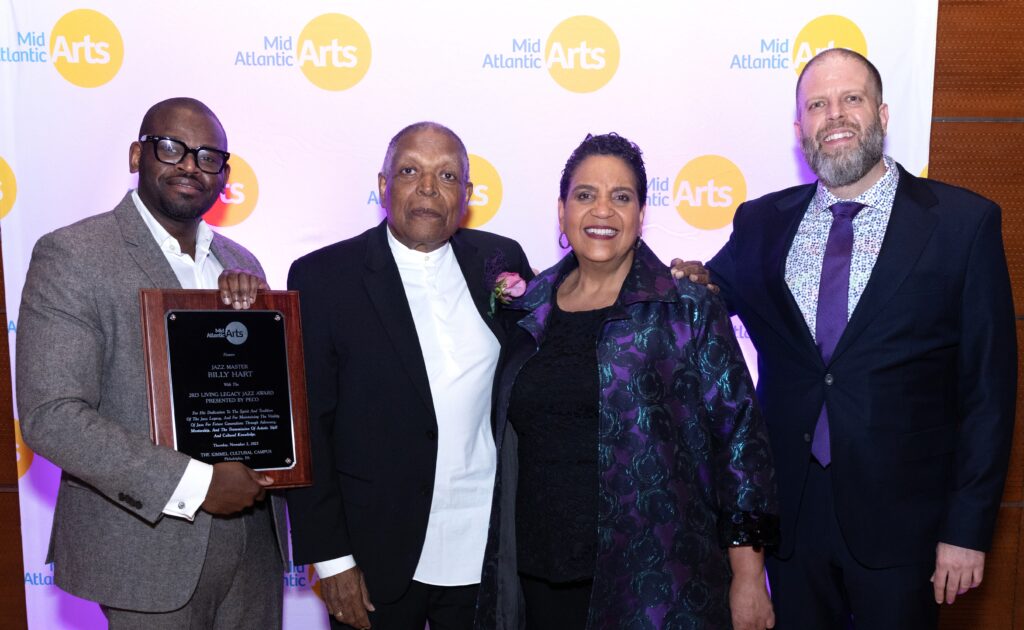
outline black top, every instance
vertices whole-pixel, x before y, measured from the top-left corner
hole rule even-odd
[[[555,304],[548,332],[540,349],[523,367],[516,380],[509,403],[508,416],[518,435],[519,474],[516,511],[518,562],[520,572],[554,582],[574,581],[593,578],[597,548],[597,524],[598,480],[597,456],[599,397],[596,347],[598,336],[608,308],[578,312],[564,312]]]

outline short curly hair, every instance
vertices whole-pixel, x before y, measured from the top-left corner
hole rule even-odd
[[[559,198],[562,202],[566,201],[571,178],[580,164],[587,158],[594,155],[610,155],[620,158],[628,165],[634,176],[639,201],[641,208],[646,205],[647,189],[647,177],[641,149],[633,142],[614,132],[598,135],[588,134],[567,160],[561,176]]]

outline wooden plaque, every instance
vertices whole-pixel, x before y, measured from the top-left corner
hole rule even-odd
[[[151,420],[151,436],[155,443],[173,448],[208,464],[236,460],[275,479],[271,489],[307,486],[312,483],[302,336],[297,291],[260,291],[251,309],[237,310],[221,303],[218,290],[142,289],[140,295],[144,349]]]

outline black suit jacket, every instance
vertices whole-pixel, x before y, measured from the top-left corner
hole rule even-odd
[[[423,544],[431,502],[436,459],[438,427],[417,334],[396,263],[387,242],[386,222],[364,233],[306,255],[292,264],[287,287],[300,291],[313,461],[314,486],[288,492],[295,562],[318,562],[353,554],[365,577],[373,602],[390,602],[401,596],[415,572]],[[488,298],[496,275],[502,271],[516,271],[526,278],[533,277],[524,253],[515,241],[485,232],[462,229],[451,238],[451,245],[481,316],[501,343],[505,334],[489,314]]]
[[[980,550],[989,548],[1003,486],[1013,430],[1017,367],[1014,316],[997,205],[967,190],[912,176],[901,167],[894,205],[877,263],[828,365],[824,363],[784,278],[786,258],[798,226],[815,191],[815,184],[789,188],[740,205],[730,240],[708,265],[732,312],[740,315],[758,352],[759,375],[758,390],[773,447],[780,497],[783,558],[792,553],[794,528],[810,456],[811,438],[822,403],[827,405],[831,432],[832,476],[837,516],[845,539],[855,558],[870,567],[894,566],[933,559],[937,541]]]

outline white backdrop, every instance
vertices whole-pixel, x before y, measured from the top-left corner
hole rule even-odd
[[[534,267],[545,268],[560,258],[555,215],[559,174],[566,158],[587,132],[617,131],[638,143],[645,152],[651,188],[643,237],[661,257],[709,258],[726,241],[736,204],[770,191],[813,179],[804,166],[792,131],[796,69],[817,50],[837,45],[867,54],[882,71],[891,117],[887,151],[914,173],[926,172],[933,86],[937,0],[674,2],[433,2],[182,0],[169,5],[109,0],[7,0],[0,7],[0,205],[10,344],[14,349],[21,289],[33,244],[45,232],[113,207],[135,183],[127,168],[128,148],[149,105],[179,94],[199,98],[217,113],[228,132],[233,175],[209,221],[261,257],[273,288],[283,288],[289,263],[304,253],[363,231],[382,219],[376,196],[376,177],[388,139],[407,123],[430,118],[454,128],[469,148],[476,191],[467,222],[520,240]],[[59,471],[18,443],[26,593],[31,628],[103,628],[99,609],[52,587],[52,567],[44,563]],[[327,627],[310,567],[294,566],[285,574],[285,628]],[[753,353],[736,323],[751,366]]]

